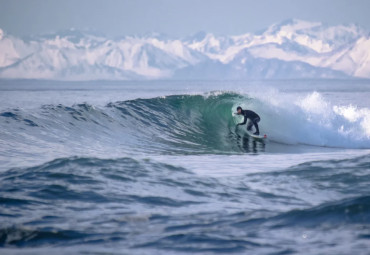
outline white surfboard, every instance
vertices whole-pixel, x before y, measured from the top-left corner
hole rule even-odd
[[[266,134],[262,135],[256,135],[248,131],[245,132],[251,137],[255,139],[262,140],[263,140],[267,139],[267,135]]]

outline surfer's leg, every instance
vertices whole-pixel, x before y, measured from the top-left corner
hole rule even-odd
[[[259,135],[259,130],[258,123],[260,120],[260,118],[255,118],[252,122],[255,127],[256,131],[254,134]]]
[[[252,120],[250,120],[247,125],[247,130],[250,131],[251,131],[252,127],[254,124]]]

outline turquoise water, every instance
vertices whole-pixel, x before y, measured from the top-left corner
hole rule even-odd
[[[310,81],[273,81],[257,82],[213,81],[71,82],[27,81],[0,81],[0,251],[7,253],[63,254],[68,253],[147,254],[219,253],[252,254],[367,254],[370,234],[370,89],[369,81],[337,81],[314,80]],[[260,129],[269,139],[258,141],[247,136],[244,128],[235,129],[236,118],[232,114],[238,105],[255,111],[261,116]]]

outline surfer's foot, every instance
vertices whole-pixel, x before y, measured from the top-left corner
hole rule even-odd
[[[256,132],[252,134],[256,135],[259,135],[261,133],[258,132]]]

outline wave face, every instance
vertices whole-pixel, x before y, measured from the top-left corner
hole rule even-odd
[[[55,152],[54,158],[62,156],[81,155],[82,151],[85,155],[117,155],[117,149],[130,153],[179,154],[234,154],[248,150],[248,146],[241,146],[242,139],[235,131],[235,127],[231,113],[235,100],[242,99],[241,95],[230,93],[219,93],[206,96],[200,95],[179,95],[146,99],[140,99],[111,103],[103,107],[96,107],[86,103],[76,104],[71,107],[60,105],[44,105],[32,112],[26,112],[20,109],[13,109],[0,113],[2,127],[5,132],[4,142],[9,142],[9,148],[18,147],[18,152],[25,154],[30,153],[29,148],[23,145],[26,144],[35,148],[32,153],[37,153],[41,158],[51,147]],[[15,138],[13,130],[21,130]],[[66,146],[70,152],[66,152]]]
[[[2,133],[2,143],[9,145],[7,149],[16,148],[18,152],[26,154],[33,153],[43,154],[52,147],[55,155],[70,156],[82,151],[87,155],[103,154],[116,155],[117,148],[135,153],[178,154],[233,154],[258,151],[279,152],[283,144],[297,145],[301,144],[324,147],[355,148],[370,148],[370,109],[351,106],[339,106],[330,104],[317,91],[302,97],[292,97],[272,92],[251,95],[223,92],[215,92],[205,95],[177,95],[144,99],[139,99],[110,103],[103,107],[99,107],[85,103],[70,106],[58,105],[44,105],[38,109],[27,111],[18,108],[4,111],[0,113]],[[238,105],[256,111],[261,117],[261,132],[268,135],[269,139],[267,143],[252,141],[245,134],[245,126],[236,130],[234,125],[242,119],[232,115]],[[17,129],[17,136],[13,134]]]
[[[132,158],[106,159],[72,157],[57,159],[41,165],[29,168],[15,168],[0,173],[0,218],[2,223],[0,227],[0,246],[10,253],[15,248],[22,247],[39,254],[55,252],[63,254],[69,250],[75,253],[83,253],[88,251],[113,253],[119,250],[130,254],[177,253],[190,252],[206,254],[232,252],[237,254],[254,253],[262,254],[283,253],[316,254],[318,249],[324,254],[336,254],[349,250],[361,254],[366,254],[366,246],[370,238],[367,226],[370,221],[370,199],[369,195],[370,175],[370,156],[365,156],[347,160],[332,160],[311,162],[298,165],[279,171],[246,174],[242,176],[218,178],[198,175],[185,168],[146,159],[136,160]]]

